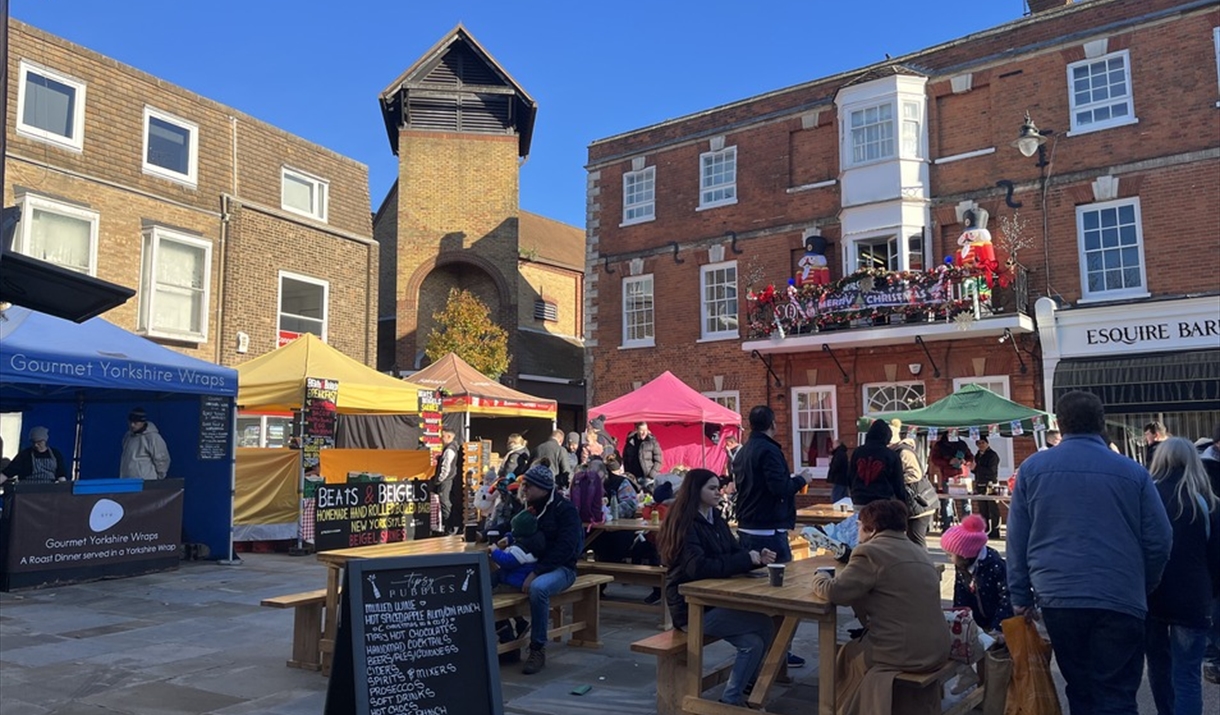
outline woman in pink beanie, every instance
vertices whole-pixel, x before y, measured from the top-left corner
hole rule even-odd
[[[998,552],[987,545],[988,537],[986,523],[979,515],[970,515],[959,524],[945,531],[941,539],[942,549],[951,556],[956,572],[953,602],[953,608],[970,608],[977,626],[989,632],[999,632],[1001,621],[1013,615],[1007,583],[1007,570],[1005,561]]]

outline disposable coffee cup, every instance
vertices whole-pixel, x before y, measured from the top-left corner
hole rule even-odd
[[[768,570],[770,585],[774,587],[779,587],[783,585],[785,570],[785,564],[781,563],[772,563],[768,565]]]
[[[464,530],[464,541],[467,543],[474,543],[477,541],[478,531],[478,524],[466,524]]]
[[[824,573],[833,578],[835,575],[835,567],[817,567],[816,572],[820,573]]]

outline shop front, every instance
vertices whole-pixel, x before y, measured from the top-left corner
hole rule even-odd
[[[1105,405],[1110,436],[1127,454],[1141,459],[1143,454],[1142,427],[1155,419],[1165,424],[1171,434],[1192,439],[1210,435],[1220,420],[1220,296],[1205,296],[1067,309],[1060,309],[1051,298],[1038,299],[1036,309],[1043,354],[1043,386],[1052,401],[1068,391],[1083,390],[1096,393]]]

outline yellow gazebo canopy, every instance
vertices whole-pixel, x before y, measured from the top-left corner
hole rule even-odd
[[[239,387],[237,402],[239,409],[244,411],[285,412],[302,408],[306,378],[323,378],[337,380],[339,387],[336,408],[339,413],[365,413],[402,414],[419,412],[418,393],[422,388],[415,384],[383,374],[344,354],[311,334],[305,334],[283,347],[237,366]]]

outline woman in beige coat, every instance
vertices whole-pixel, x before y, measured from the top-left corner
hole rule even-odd
[[[839,715],[869,715],[892,712],[894,677],[901,672],[924,672],[939,669],[948,659],[951,638],[940,603],[940,575],[926,551],[906,538],[908,509],[898,500],[881,500],[866,505],[859,513],[859,544],[852,552],[848,563],[835,578],[825,573],[817,573],[812,587],[815,595],[836,604],[852,606],[865,631],[840,649],[836,664],[838,685],[836,696]]]

